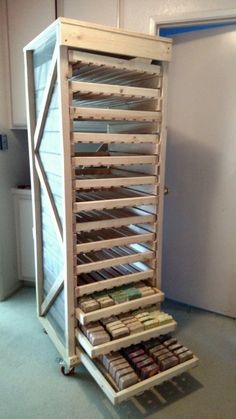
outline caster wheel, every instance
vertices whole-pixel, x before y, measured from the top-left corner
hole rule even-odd
[[[75,369],[74,367],[70,368],[66,368],[63,364],[61,367],[61,373],[65,376],[71,376],[75,374]]]

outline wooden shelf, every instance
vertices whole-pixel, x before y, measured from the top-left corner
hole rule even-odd
[[[158,195],[150,195],[139,192],[133,192],[132,190],[119,188],[121,189],[111,189],[107,191],[102,190],[96,191],[84,191],[76,193],[76,201],[73,206],[74,213],[77,213],[83,211],[99,210],[108,209],[127,207],[137,206],[144,205],[158,205]]]
[[[106,97],[110,97],[111,99],[118,98],[130,99],[134,100],[135,98],[144,99],[153,99],[157,100],[160,96],[160,90],[156,89],[136,87],[104,84],[87,82],[75,81],[72,80],[70,83],[72,94],[79,93],[79,98],[83,97],[87,100],[93,99],[99,97],[101,98]]]
[[[123,208],[119,210],[114,209],[103,211],[93,211],[85,213],[83,212],[79,213],[76,218],[76,232],[86,231],[99,230],[103,228],[116,228],[133,224],[139,224],[156,223],[157,216],[135,208],[126,209],[128,208]]]
[[[128,346],[142,342],[158,336],[162,334],[166,334],[174,331],[177,325],[177,323],[173,320],[167,324],[147,330],[134,334],[129,335],[125,337],[108,342],[97,346],[93,346],[89,341],[85,335],[77,328],[75,331],[75,335],[79,344],[81,345],[86,352],[91,358],[95,358],[100,355],[108,353],[112,351],[116,351],[122,348],[128,347]]]
[[[144,229],[136,227],[123,227],[115,229],[105,229],[99,230],[95,232],[85,233],[78,234],[77,236],[76,253],[94,251],[112,247],[136,243],[144,243],[148,242],[155,241],[155,233],[148,232]]]
[[[128,134],[116,133],[108,134],[110,133],[82,132],[71,132],[71,140],[73,144],[80,143],[93,143],[100,144],[98,143],[114,144],[112,143],[119,144],[126,143],[131,144],[150,143],[155,144],[159,143],[159,134]]]
[[[150,305],[158,303],[164,300],[164,293],[158,290],[155,294],[145,297],[138,298],[134,300],[125,302],[125,303],[116,304],[112,306],[94,311],[85,313],[79,308],[76,309],[76,317],[79,322],[84,325],[91,321],[100,320],[103,318],[106,318],[112,315],[116,315],[122,313],[123,313]]]
[[[126,256],[116,257],[115,256],[111,258],[98,261],[94,262],[80,264],[78,261],[78,265],[76,267],[76,274],[79,275],[83,273],[91,272],[97,270],[111,267],[135,262],[148,261],[152,260],[152,264],[154,268],[155,260],[153,260],[155,253],[152,251],[146,251],[146,252],[129,255]]]
[[[91,294],[95,292],[113,288],[117,286],[118,283],[120,287],[121,286],[127,284],[138,282],[142,280],[148,279],[152,280],[155,272],[153,269],[147,268],[147,270],[145,271],[141,271],[136,273],[132,273],[125,275],[121,275],[107,279],[96,282],[91,283],[78,286],[75,289],[75,297],[80,297],[84,295]]]
[[[176,366],[158,374],[148,379],[141,381],[136,384],[125,389],[120,391],[116,391],[112,386],[106,377],[107,375],[101,364],[91,360],[87,354],[83,351],[77,349],[77,353],[79,354],[81,362],[82,362],[109,399],[113,404],[117,404],[141,393],[168,380],[169,380],[176,376],[197,366],[198,364],[198,358],[195,356],[190,360]]]
[[[108,175],[101,175],[97,174],[91,175],[82,175],[78,176],[74,182],[74,188],[77,190],[87,189],[94,188],[92,189],[99,188],[106,188],[127,186],[138,185],[152,185],[157,183],[157,177],[155,176],[143,174],[138,174],[130,172],[124,172],[123,174],[121,170],[119,174],[118,170],[116,173],[112,173]]]
[[[148,64],[140,61],[127,59],[122,59],[109,56],[103,56],[95,54],[91,54],[80,51],[71,50],[69,53],[69,62],[75,67],[81,70],[83,67],[85,75],[87,71],[91,71],[92,66],[99,68],[100,66],[103,70],[105,68],[109,70],[109,74],[115,74],[115,75],[119,74],[127,76],[131,72],[132,76],[136,73],[138,73],[146,78],[148,76],[159,76],[161,73],[161,66]]]
[[[154,155],[119,155],[117,156],[88,156],[72,157],[72,163],[73,167],[81,166],[85,167],[92,166],[90,167],[107,166],[130,165],[158,164],[158,157]]]
[[[76,107],[70,106],[70,113],[71,119],[86,120],[100,120],[111,121],[109,120],[118,121],[129,121],[150,122],[157,122],[161,120],[161,111],[145,111],[124,109],[109,109],[85,107]]]

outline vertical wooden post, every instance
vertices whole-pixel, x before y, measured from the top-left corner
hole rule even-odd
[[[162,66],[163,70],[162,89],[161,95],[162,99],[162,118],[160,138],[160,175],[159,198],[158,213],[158,217],[157,248],[157,282],[156,284],[158,289],[161,289],[162,262],[162,257],[163,235],[163,222],[164,200],[165,174],[166,145],[167,135],[166,119],[167,107],[167,93],[168,71],[168,63],[163,61]]]
[[[72,184],[71,161],[71,146],[70,133],[71,127],[69,109],[69,103],[70,99],[68,81],[69,74],[68,53],[68,48],[65,46],[60,46],[58,41],[58,58],[57,65],[58,73],[59,99],[60,128],[63,153],[62,153],[64,177],[63,182],[63,193],[64,197],[63,202],[63,229],[64,267],[64,277],[65,307],[65,329],[66,349],[68,358],[75,356],[75,307],[74,284],[74,269],[73,248],[74,244],[73,237],[73,203]]]
[[[43,301],[43,271],[42,248],[42,238],[41,215],[40,186],[36,171],[35,165],[34,136],[36,124],[36,110],[35,105],[34,84],[33,61],[33,50],[28,50],[24,52],[25,74],[26,98],[27,123],[28,129],[28,140],[31,180],[32,201],[33,213],[33,223],[34,245],[35,268],[36,280],[36,293],[37,313],[39,317],[41,314],[41,305]]]

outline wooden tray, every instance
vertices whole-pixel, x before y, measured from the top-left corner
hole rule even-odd
[[[102,370],[101,364],[98,368],[98,363],[90,359],[88,355],[81,349],[76,348],[77,353],[81,361],[93,377],[94,379],[107,396],[114,405],[119,403],[130,398],[139,394],[151,388],[171,379],[176,376],[181,374],[186,371],[198,365],[198,358],[195,356],[190,360],[176,366],[158,374],[148,379],[141,381],[136,384],[132,386],[120,391],[116,391],[112,386],[106,377],[106,373],[104,369]]]
[[[125,302],[124,303],[116,304],[112,306],[87,313],[85,313],[79,308],[76,309],[76,317],[83,326],[91,321],[100,320],[104,318],[108,318],[109,316],[118,314],[123,313],[150,305],[155,304],[164,300],[164,293],[156,289],[157,292],[154,294],[146,297],[138,298],[134,300]]]
[[[128,346],[142,342],[158,336],[162,334],[166,334],[175,330],[177,324],[174,320],[167,324],[147,330],[134,334],[129,335],[125,337],[108,342],[97,346],[93,346],[89,341],[86,336],[82,333],[80,329],[77,328],[75,331],[75,335],[79,343],[91,358],[95,358],[103,354],[109,353],[112,351],[116,351],[122,348],[128,347]]]

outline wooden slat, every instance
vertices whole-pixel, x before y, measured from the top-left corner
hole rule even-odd
[[[35,150],[39,150],[38,149],[40,145],[40,142],[44,128],[44,126],[47,116],[52,94],[57,73],[57,49],[55,46],[50,66],[50,68],[44,91],[42,101],[38,118],[34,135],[34,140]]]
[[[47,197],[49,206],[50,212],[52,216],[52,219],[56,228],[56,231],[61,242],[62,244],[63,242],[63,231],[61,222],[54,199],[53,195],[50,188],[48,184],[47,178],[44,172],[42,164],[39,159],[37,155],[35,155],[35,165],[36,169],[40,182],[41,186],[43,189]]]
[[[107,239],[96,241],[81,243],[76,245],[76,253],[93,251],[97,250],[101,250],[101,249],[124,245],[136,243],[144,243],[154,241],[155,237],[155,233],[147,233],[145,234],[139,234],[119,237],[117,238]]]
[[[41,305],[43,301],[44,277],[43,269],[42,242],[41,201],[40,192],[40,183],[37,174],[35,164],[34,141],[34,135],[36,124],[34,81],[34,72],[33,51],[24,51],[25,82],[26,90],[26,109],[28,132],[29,161],[30,163],[30,172],[32,195],[33,221],[34,250],[35,272],[36,297],[37,313],[39,317],[41,314]]]
[[[74,107],[70,107],[70,114],[72,119],[85,120],[100,120],[111,121],[109,120],[116,121],[128,121],[149,122],[156,122],[161,120],[161,111],[146,111],[122,109],[108,109],[96,108]]]
[[[112,134],[106,133],[93,133],[71,132],[71,139],[73,143],[109,143],[107,144],[114,143],[159,143],[159,135],[155,134],[128,134],[116,133]]]
[[[98,367],[95,362],[90,359],[88,355],[83,352],[82,350],[77,348],[77,352],[80,356],[80,360],[90,373],[106,395],[113,404],[115,405],[154,387],[179,375],[188,370],[193,368],[197,366],[199,362],[198,358],[195,356],[190,360],[180,364],[163,372],[157,374],[145,380],[141,381],[136,384],[125,389],[120,391],[115,391]]]
[[[124,186],[137,185],[145,185],[154,184],[158,181],[157,180],[156,176],[147,176],[143,175],[145,176],[136,176],[118,177],[102,178],[79,179],[76,180],[74,184],[76,190],[80,189],[99,188],[103,187],[104,188]]]
[[[124,165],[128,165],[151,164],[157,164],[158,160],[157,156],[153,155],[124,155],[120,156],[88,156],[72,157],[72,164],[74,167],[79,166],[87,167],[88,166],[95,166],[93,167],[101,166]]]
[[[71,89],[73,93],[90,93],[101,96],[108,96],[129,98],[156,99],[161,95],[159,89],[144,88],[127,86],[92,83],[76,81],[71,81],[70,83]],[[89,101],[89,96],[88,99]]]
[[[130,224],[155,223],[156,217],[157,216],[150,214],[146,215],[139,215],[131,217],[124,217],[104,220],[92,221],[76,223],[76,232],[85,231],[97,230],[103,228],[117,227],[126,226]]]
[[[78,297],[89,294],[106,289],[111,289],[118,285],[116,284],[118,283],[120,287],[122,285],[141,281],[142,280],[148,279],[152,279],[154,274],[154,270],[150,269],[146,270],[148,271],[134,273],[126,275],[120,276],[115,277],[110,279],[106,279],[105,281],[101,281],[88,284],[79,286],[75,288],[75,296]]]
[[[49,311],[51,306],[61,291],[63,287],[64,283],[64,272],[61,272],[58,277],[53,284],[50,290],[44,300],[41,306],[41,315],[44,316],[45,316],[48,311]]]
[[[155,253],[151,251],[147,251],[147,252],[131,254],[126,256],[116,257],[99,261],[88,263],[80,264],[76,266],[76,274],[78,275],[83,273],[90,272],[110,267],[115,266],[121,265],[123,264],[136,262],[141,261],[139,262],[148,260],[153,259]]]
[[[145,73],[152,76],[156,74],[156,76],[161,74],[161,68],[159,65],[151,64],[147,64],[142,61],[121,59],[113,57],[103,56],[84,52],[80,51],[72,50],[69,53],[69,62],[73,64],[77,64],[81,62],[86,64],[105,67],[109,69],[114,69],[126,71],[136,71],[139,73]]]
[[[82,202],[77,202],[73,204],[73,209],[74,213],[77,213],[83,211],[96,210],[107,209],[127,207],[131,206],[146,205],[156,205],[158,202],[158,197],[156,196],[140,196],[142,197],[122,198],[102,200],[98,200]]]
[[[108,342],[97,346],[93,346],[82,332],[78,329],[75,330],[75,335],[79,343],[90,357],[93,358],[100,356],[100,355],[109,353],[112,351],[116,351],[122,348],[128,347],[128,346],[137,344],[141,342],[146,341],[154,337],[156,337],[162,334],[166,334],[172,332],[176,329],[177,324],[173,319],[170,323],[150,329],[137,333],[129,335],[125,337]]]
[[[97,27],[93,26],[83,26],[75,20],[74,23],[61,23],[61,44],[70,46],[70,47],[88,50],[94,50],[107,53],[131,57],[139,57],[157,60],[166,60],[170,61],[171,57],[171,41],[164,38],[149,37],[149,38],[141,36],[132,32],[126,33],[119,30],[119,32],[114,32],[113,28]]]
[[[119,304],[116,304],[112,306],[94,311],[93,312],[85,313],[79,308],[76,309],[76,317],[83,326],[91,321],[100,320],[108,317],[112,315],[116,315],[122,313],[123,313],[140,308],[153,304],[160,302],[164,300],[164,293],[158,290],[155,294],[146,297],[138,298],[134,300]]]

